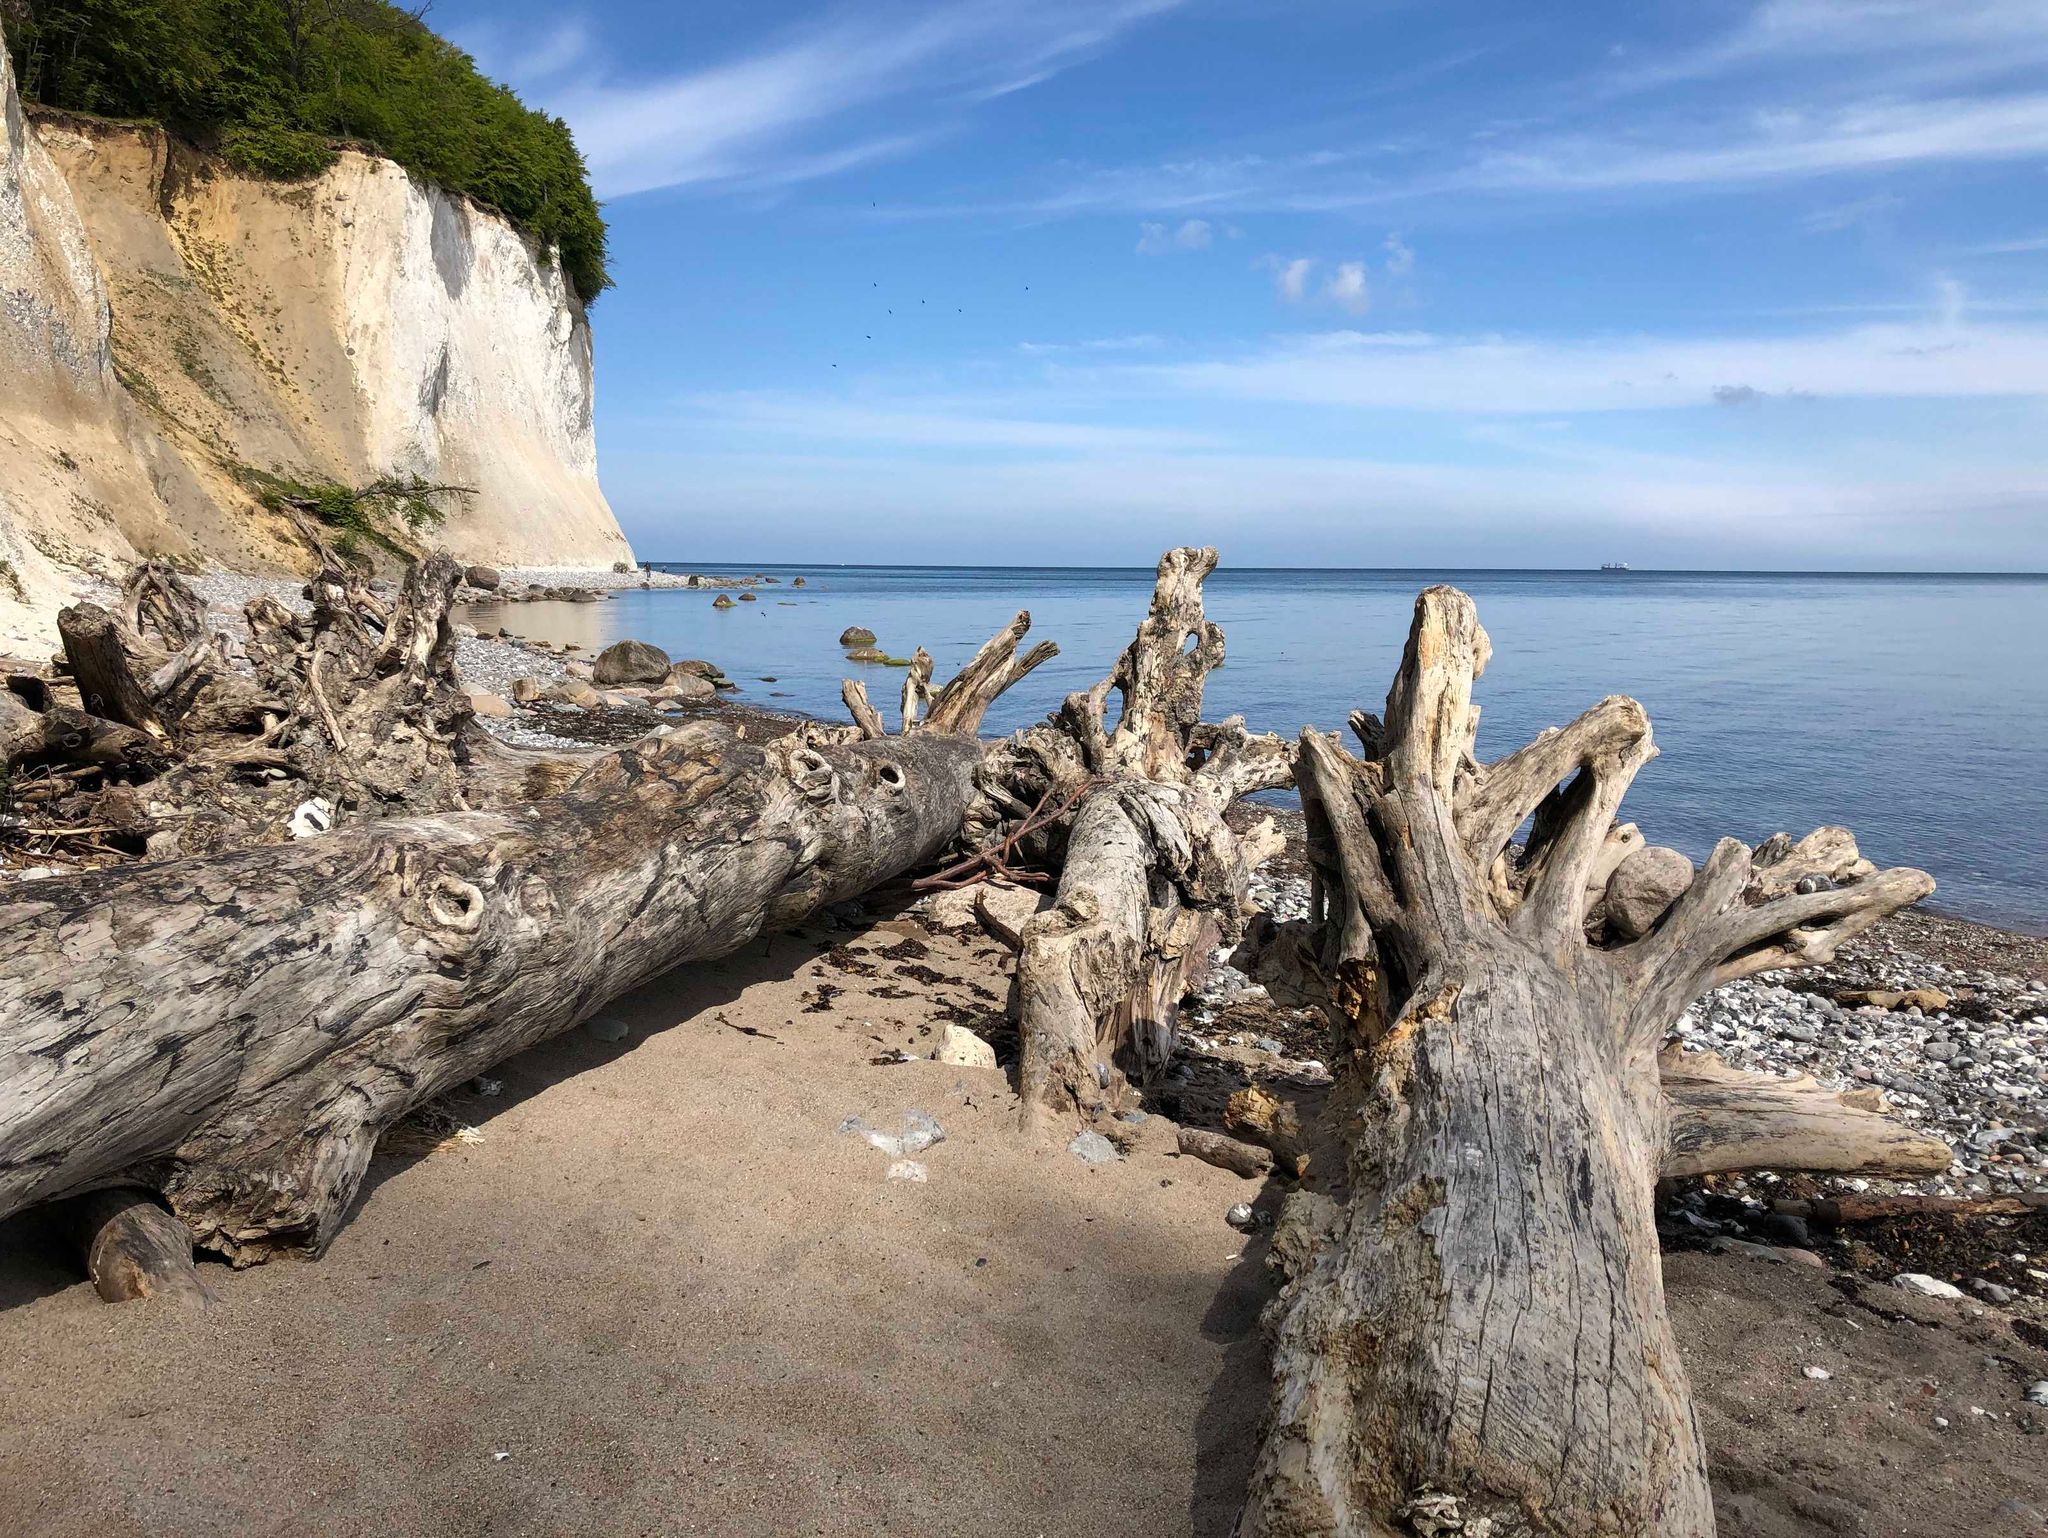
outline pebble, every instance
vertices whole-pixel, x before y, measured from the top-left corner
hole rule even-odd
[[[1241,1231],[1248,1231],[1256,1226],[1256,1216],[1250,1203],[1239,1202],[1232,1205],[1226,1213],[1225,1220],[1228,1225]]]
[[[1817,1381],[1830,1381],[1833,1375],[1829,1370],[1815,1366],[1802,1367],[1802,1376],[1808,1380]]]
[[[2026,1389],[2024,1397],[2028,1403],[2039,1406],[2048,1406],[2048,1379],[2035,1381]]]

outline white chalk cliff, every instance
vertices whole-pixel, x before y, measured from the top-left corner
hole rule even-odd
[[[150,128],[25,110],[0,51],[0,651],[43,648],[66,564],[158,554],[243,570],[290,569],[304,558],[289,529],[255,501],[255,473],[357,484],[394,472],[476,488],[431,537],[463,558],[511,566],[600,567],[633,557],[598,484],[592,416],[592,347],[587,317],[559,267],[502,217],[416,180],[392,162],[351,150],[313,181],[282,184],[245,177]]]

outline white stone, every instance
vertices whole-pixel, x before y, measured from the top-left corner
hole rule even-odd
[[[949,1024],[945,1027],[937,1048],[932,1055],[935,1062],[950,1065],[994,1070],[998,1065],[994,1048],[977,1034],[961,1026]]]
[[[1960,1289],[1949,1283],[1922,1273],[1901,1273],[1893,1278],[1893,1286],[1923,1296],[1951,1300],[1962,1300],[1964,1296]]]

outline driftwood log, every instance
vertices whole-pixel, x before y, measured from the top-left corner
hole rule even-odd
[[[1945,1148],[1877,1127],[1880,1117],[1797,1084],[1658,1061],[1659,1049],[1687,1002],[1717,984],[1768,969],[1825,961],[1839,943],[1933,889],[1918,870],[1871,871],[1839,832],[1757,851],[1729,839],[1641,937],[1624,941],[1588,913],[1623,791],[1654,751],[1645,712],[1619,697],[1493,764],[1476,763],[1473,688],[1490,650],[1469,598],[1452,588],[1423,593],[1384,720],[1355,715],[1363,761],[1315,730],[1302,734],[1300,769],[1324,973],[1333,980],[1344,1030],[1331,1115],[1348,1154],[1348,1195],[1321,1250],[1298,1270],[1279,1306],[1274,1397],[1239,1530],[1246,1538],[1474,1530],[1622,1538],[1703,1538],[1714,1531],[1706,1472],[1688,1384],[1664,1305],[1651,1195],[1659,1173],[1810,1161],[1822,1168],[1946,1166]],[[1813,879],[1822,862],[1856,879]]]
[[[1178,1000],[1198,979],[1220,938],[1236,935],[1246,912],[1248,874],[1281,845],[1270,819],[1240,838],[1223,819],[1232,802],[1249,792],[1289,784],[1293,767],[1288,743],[1248,734],[1240,717],[1211,725],[1201,721],[1205,677],[1223,661],[1224,637],[1204,615],[1201,584],[1218,563],[1215,550],[1182,548],[1162,556],[1148,615],[1109,676],[1090,691],[1071,695],[1055,718],[1020,735],[984,767],[983,782],[1020,813],[1027,805],[1019,791],[1079,801],[1067,822],[1064,861],[1053,904],[1025,925],[1018,968],[1021,1037],[1020,1090],[1027,1122],[1050,1109],[1099,1118],[1131,1103],[1132,1087],[1163,1068],[1176,1048]],[[1121,713],[1112,729],[1105,718],[1112,691],[1121,697]]]
[[[942,692],[915,733],[819,747],[794,738],[752,745],[710,720],[669,729],[595,762],[559,795],[495,810],[363,820],[293,844],[101,871],[0,889],[0,1213],[112,1186],[159,1194],[200,1244],[244,1265],[284,1252],[318,1255],[348,1207],[380,1132],[414,1106],[586,1018],[611,998],[677,964],[726,954],[758,935],[932,859],[958,835],[985,749],[974,736],[986,706],[1050,650],[1013,658],[1029,618],[1021,615]],[[380,636],[342,636],[312,652],[361,685],[348,695],[322,690],[335,720],[432,725],[401,710],[423,697],[446,624],[409,624],[403,600]],[[397,771],[403,731],[345,771],[370,794]],[[406,748],[426,772],[463,763],[454,743],[433,740]]]

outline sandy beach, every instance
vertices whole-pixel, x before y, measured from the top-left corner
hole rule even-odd
[[[24,1538],[243,1531],[286,1534],[1185,1535],[1222,1538],[1240,1500],[1269,1383],[1257,1316],[1272,1292],[1262,1241],[1229,1228],[1224,1213],[1262,1187],[1173,1153],[1165,1118],[1133,1126],[1124,1157],[1098,1167],[1017,1129],[1017,1102],[1002,1071],[876,1060],[926,1050],[946,1019],[973,1021],[1005,1054],[1006,951],[978,931],[936,933],[897,900],[845,926],[813,926],[644,987],[588,1026],[525,1055],[387,1137],[354,1216],[319,1263],[204,1269],[221,1301],[202,1315],[154,1302],[107,1308],[31,1214],[0,1232],[0,1528]],[[1723,1530],[1730,1535],[2034,1533],[2048,1508],[2047,1413],[2022,1397],[2048,1370],[2048,1309],[1917,1299],[1801,1251],[1667,1253],[1666,1282],[1702,1407]],[[901,1133],[912,1110],[937,1118],[945,1139],[920,1153],[925,1182],[886,1179],[891,1158],[842,1124]]]

